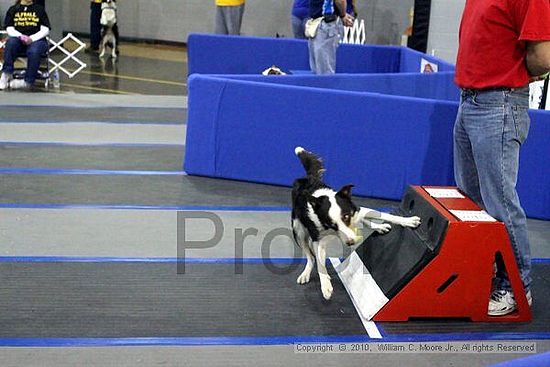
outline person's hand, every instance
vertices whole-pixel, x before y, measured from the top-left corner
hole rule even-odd
[[[24,35],[22,35],[19,37],[21,41],[22,42],[26,45],[30,45],[32,43],[32,39],[28,36]]]
[[[353,25],[355,18],[350,14],[346,13],[344,17],[342,17],[343,24],[348,27],[354,26]]]

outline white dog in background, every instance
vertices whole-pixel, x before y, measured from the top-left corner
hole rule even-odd
[[[111,55],[113,59],[117,58],[116,48],[117,50],[117,41],[113,29],[117,23],[117,8],[115,0],[108,0],[102,4],[101,21],[102,29],[102,37],[100,47],[100,52],[99,57],[103,58],[105,54],[107,45],[112,48]]]

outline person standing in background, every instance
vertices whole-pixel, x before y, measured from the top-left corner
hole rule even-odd
[[[316,74],[334,74],[336,70],[336,52],[340,41],[344,35],[344,26],[352,26],[354,21],[353,15],[346,12],[347,8],[347,0],[310,0],[310,12],[309,17],[315,19],[321,17],[323,18],[318,27],[315,37],[308,40],[310,66],[312,71]]]
[[[495,218],[505,224],[524,286],[528,303],[532,305],[531,284],[531,256],[527,230],[526,216],[520,202],[516,189],[520,148],[527,137],[530,125],[529,109],[529,81],[550,70],[550,0],[467,0],[460,27],[455,82],[461,89],[461,99],[454,129],[454,161],[455,177],[458,187]],[[509,314],[518,307],[501,258],[497,257],[496,262],[497,271],[488,305],[488,316],[498,316]]]
[[[305,27],[305,23],[309,17],[309,0],[294,0],[291,15],[291,24],[294,38],[301,39],[307,39],[304,33]]]
[[[241,25],[245,7],[245,0],[215,0],[216,7],[215,26],[215,34],[232,35],[240,35]]]
[[[86,51],[96,53],[99,51],[99,46],[101,39],[101,23],[100,23],[102,8],[102,0],[91,0],[90,9],[90,44]]]

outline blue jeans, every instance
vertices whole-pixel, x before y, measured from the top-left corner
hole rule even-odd
[[[18,56],[25,55],[27,56],[27,67],[25,76],[25,80],[28,84],[33,85],[36,79],[42,56],[47,52],[48,46],[47,40],[45,38],[34,42],[27,46],[18,38],[14,37],[10,37],[5,45],[4,56],[4,63],[2,71],[8,74],[13,74],[14,68],[14,63]]]
[[[305,24],[307,20],[307,18],[303,19],[301,19],[293,15],[291,15],[291,24],[294,38],[299,39],[306,39],[306,37],[304,33],[305,29]]]
[[[527,137],[530,125],[530,119],[528,115],[529,97],[529,87],[512,90],[499,89],[480,91],[463,89],[459,110],[454,128],[454,157],[455,179],[459,188],[495,218],[505,224],[525,289],[529,290],[532,279],[530,275],[531,267],[531,258],[525,214],[521,206],[516,189],[520,147]],[[510,290],[511,286],[500,259],[497,263],[497,287]]]
[[[316,36],[308,41],[309,51],[309,60],[311,69],[314,73],[319,75],[326,74],[334,74],[336,71],[336,52],[340,41],[343,37],[344,33],[344,27],[341,21],[338,19],[328,23],[322,20],[317,30]]]
[[[240,35],[241,28],[243,16],[245,9],[245,4],[235,6],[216,6],[215,25],[215,33],[225,35]]]

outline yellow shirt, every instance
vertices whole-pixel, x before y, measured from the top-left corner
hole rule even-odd
[[[237,6],[241,5],[245,3],[245,0],[215,0],[216,5],[219,6]]]

